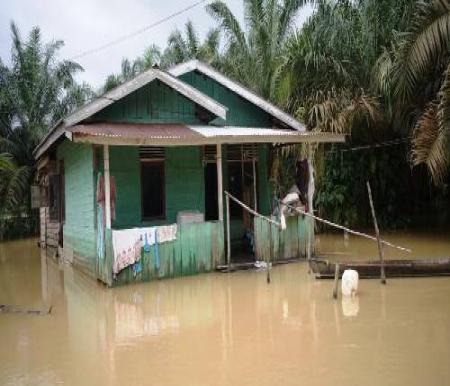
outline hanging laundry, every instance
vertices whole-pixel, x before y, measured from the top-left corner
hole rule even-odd
[[[158,243],[162,243],[171,241],[176,240],[177,228],[177,224],[173,224],[171,225],[161,226],[157,227],[157,237]]]
[[[142,273],[142,266],[141,261],[139,261],[133,264],[133,276],[136,277],[141,271]]]
[[[156,270],[159,271],[160,265],[159,247],[159,243],[158,234],[157,232],[155,236],[156,237],[155,242],[155,262]]]
[[[141,239],[141,230],[137,228],[122,230],[113,230],[112,233],[113,255],[113,273],[115,275],[123,269],[140,260],[143,243]]]
[[[145,252],[150,252],[150,247],[155,244],[156,240],[156,232],[157,228],[155,227],[151,227],[149,228],[141,228],[141,236],[143,243],[143,247]]]

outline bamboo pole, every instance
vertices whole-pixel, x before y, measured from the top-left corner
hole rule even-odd
[[[227,193],[226,195],[226,216],[227,246],[227,260],[228,270],[230,270],[231,266],[231,248],[230,227],[230,208],[229,197]]]
[[[332,295],[334,299],[337,299],[338,290],[339,272],[339,263],[336,263],[335,265],[335,269],[334,282]]]
[[[369,181],[366,182],[367,186],[367,187],[370,205],[373,219],[375,231],[377,239],[378,249],[380,260],[380,279],[382,284],[386,284],[386,280],[384,264],[384,253],[382,244],[380,240],[380,237],[375,210],[373,202],[372,197],[371,189]]]
[[[377,238],[373,236],[347,228],[343,226],[321,218],[319,217],[292,206],[288,204],[283,204],[296,211],[300,214],[313,218],[318,221],[333,227],[346,231],[351,234],[369,239],[377,242]],[[411,249],[396,245],[384,240],[380,239],[380,242],[385,245],[394,248],[410,253],[412,252]],[[281,201],[277,199],[279,202]]]
[[[241,206],[246,210],[255,216],[263,219],[277,226],[277,227],[281,228],[281,224],[265,216],[264,216],[257,212],[252,209],[235,197],[228,192],[224,190],[224,194],[232,200],[237,203]]]

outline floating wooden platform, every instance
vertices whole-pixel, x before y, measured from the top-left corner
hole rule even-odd
[[[10,305],[6,305],[0,304],[0,313],[10,313],[14,314],[31,315],[47,315],[51,313],[52,306],[48,305],[43,306],[39,308],[33,308],[33,309],[21,307],[21,306]]]
[[[450,276],[450,258],[439,258],[437,259],[394,260],[384,260],[384,266],[387,277],[421,277],[444,276]],[[331,261],[324,259],[313,259],[310,263],[310,267],[316,278],[321,279],[333,279],[335,274],[335,264],[339,263],[339,276],[341,276],[345,269],[353,269],[357,271],[360,278],[380,278],[380,260],[366,261]]]

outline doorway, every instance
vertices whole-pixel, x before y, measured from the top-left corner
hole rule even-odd
[[[205,173],[205,221],[211,221],[218,220],[218,199],[217,176],[217,168],[216,163],[208,162],[207,164],[206,162]]]

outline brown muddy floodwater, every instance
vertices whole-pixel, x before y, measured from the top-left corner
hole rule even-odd
[[[318,281],[307,274],[307,266],[303,263],[273,267],[271,285],[266,284],[265,272],[245,271],[229,274],[215,273],[109,289],[73,270],[40,256],[35,240],[0,243],[0,303],[33,308],[48,304],[53,306],[50,316],[0,314],[0,385],[49,385],[58,384],[81,385],[300,385],[450,385],[450,278],[388,279],[387,286],[381,286],[378,280],[360,280],[360,293],[355,302],[332,301],[332,281]],[[386,239],[413,248],[413,256],[441,257],[450,255],[449,232],[440,234],[389,234]],[[342,235],[323,235],[318,239],[318,252],[345,252],[359,258],[376,256],[376,243],[352,238],[345,245]],[[401,256],[389,248],[388,257]]]

